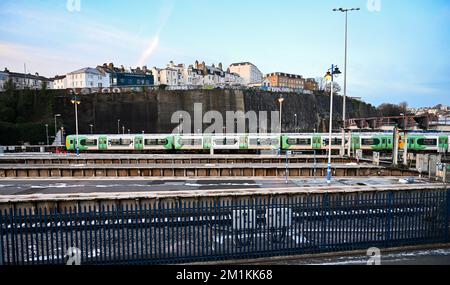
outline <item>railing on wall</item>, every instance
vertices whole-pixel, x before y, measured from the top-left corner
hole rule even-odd
[[[114,207],[66,209],[59,211],[6,210],[0,214],[0,264],[8,265],[49,264],[67,264],[77,260],[81,264],[169,264],[267,257],[354,250],[375,247],[380,248],[449,242],[450,191],[444,189],[429,191],[406,191],[368,192],[341,194],[315,194],[284,197],[268,196],[238,200],[230,200],[203,202],[190,201],[170,202]]]

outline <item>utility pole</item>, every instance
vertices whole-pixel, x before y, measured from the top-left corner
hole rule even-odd
[[[337,9],[333,9],[334,12],[340,12],[345,13],[345,53],[344,74],[344,86],[343,107],[343,122],[342,139],[341,156],[345,155],[345,140],[346,118],[346,108],[347,86],[347,73],[348,51],[348,12],[354,11],[358,11],[361,9],[359,8],[354,8],[348,9],[341,8]],[[350,152],[349,155],[350,157]]]
[[[338,67],[333,64],[330,69],[325,76],[327,80],[331,81],[330,104],[330,108],[329,139],[328,159],[327,180],[327,184],[331,184],[332,174],[331,162],[332,146],[332,141],[333,119],[333,102],[334,76],[341,74],[341,73]]]

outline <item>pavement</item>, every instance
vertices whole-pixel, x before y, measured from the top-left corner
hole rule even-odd
[[[34,179],[4,179],[0,180],[0,196],[28,195],[41,194],[45,195],[56,194],[113,193],[144,193],[159,192],[182,191],[195,191],[224,190],[231,189],[235,190],[244,189],[269,189],[304,188],[323,187],[327,185],[324,177],[317,177],[319,178],[289,179],[286,184],[286,179],[254,179],[250,178],[238,179],[234,178],[222,179],[162,179],[158,178],[140,179],[71,179],[64,178],[44,179],[32,180]],[[360,178],[342,178],[334,179],[331,186],[341,187],[358,186],[379,186],[402,185],[408,184],[413,181],[408,181],[403,178],[390,177],[386,178],[382,177],[362,177]],[[413,185],[427,184],[426,180],[415,178]]]
[[[381,253],[380,265],[450,265],[450,248],[439,248],[441,249],[418,250],[397,252],[397,253]],[[362,255],[357,256],[347,256],[323,258],[318,258],[295,260],[283,261],[271,263],[273,265],[367,265],[370,257]]]

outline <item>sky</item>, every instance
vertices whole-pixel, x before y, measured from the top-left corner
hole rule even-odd
[[[305,77],[322,77],[333,63],[344,69],[344,13],[332,12],[333,8],[361,8],[361,11],[349,13],[348,96],[359,97],[372,104],[408,102],[411,107],[432,106],[439,104],[450,104],[450,0],[225,0],[0,0],[0,69],[7,67],[10,71],[23,72],[25,63],[27,72],[39,74],[50,77],[83,68],[111,62],[118,66],[133,67],[144,65],[162,67],[172,60],[176,63],[192,64],[197,60],[227,66],[232,63],[246,61],[254,63],[263,73],[280,72],[299,74]],[[343,86],[343,76],[336,80]]]

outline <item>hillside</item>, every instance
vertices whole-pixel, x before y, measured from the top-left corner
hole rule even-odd
[[[90,124],[93,124],[95,133],[117,133],[117,120],[121,120],[120,126],[125,125],[126,132],[130,129],[132,133],[170,133],[177,126],[170,123],[172,114],[177,111],[188,111],[194,118],[194,103],[203,103],[203,113],[214,109],[219,112],[225,117],[226,111],[269,111],[279,111],[279,105],[277,99],[281,94],[270,93],[250,90],[243,91],[223,90],[174,91],[166,91],[162,90],[136,93],[80,95],[82,103],[79,107],[79,123],[80,133],[90,133]],[[71,134],[75,133],[75,123],[74,108],[70,101],[71,97],[65,91],[49,90],[47,91],[15,91],[8,93],[0,93],[0,145],[10,145],[25,142],[36,144],[45,141],[45,124],[49,124],[49,133],[51,137],[54,132],[54,113],[63,115],[58,120],[58,124],[63,124],[67,132]],[[310,95],[286,94],[283,106],[283,132],[294,132],[296,122],[294,114],[298,115],[297,123],[300,131],[311,131],[315,128],[319,131],[327,131],[329,112],[329,96],[320,94]],[[376,109],[371,105],[355,100],[348,100],[349,117],[364,117],[377,115]],[[335,102],[335,128],[339,127],[342,116],[342,97],[336,95]]]

